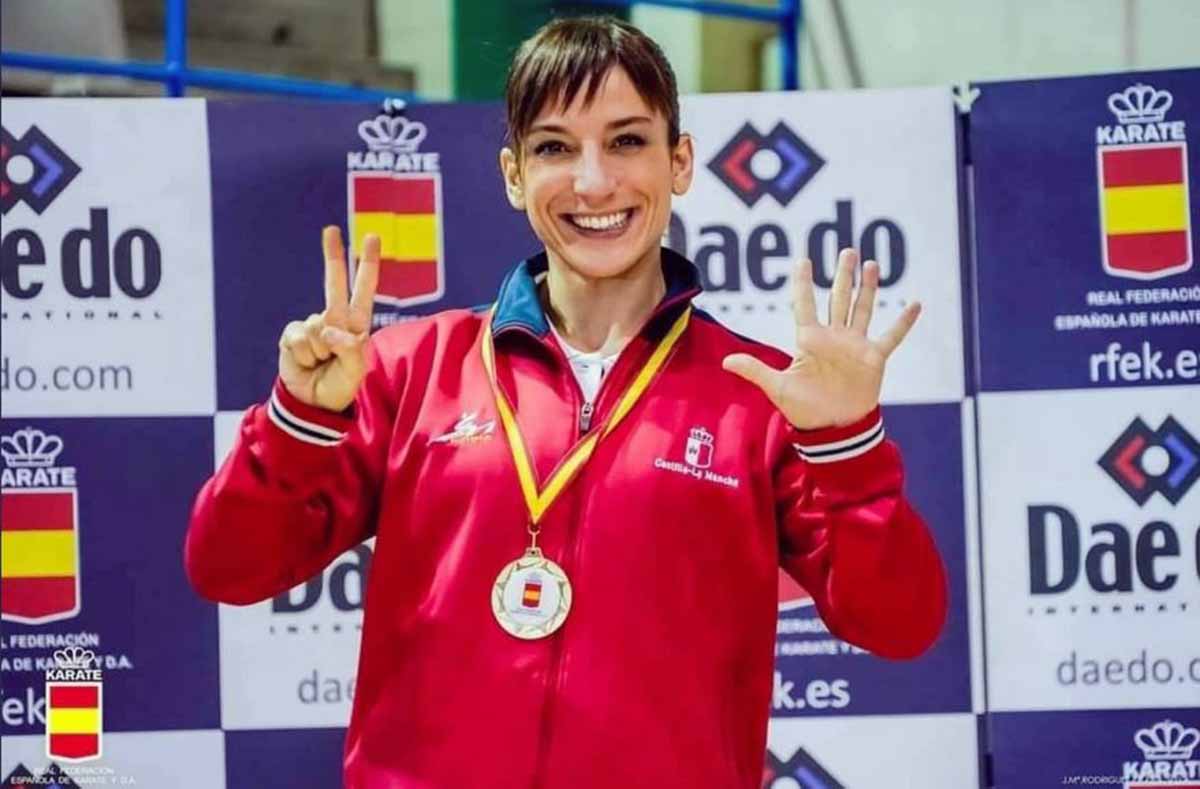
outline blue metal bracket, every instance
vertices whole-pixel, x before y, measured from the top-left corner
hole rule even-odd
[[[165,63],[156,63],[79,58],[24,52],[0,51],[0,65],[56,73],[103,75],[163,83],[169,96],[183,96],[189,86],[255,93],[279,94],[330,100],[363,101],[375,102],[393,98],[400,98],[413,104],[421,100],[414,93],[355,87],[333,83],[215,69],[189,68],[187,64],[187,0],[166,0]]]

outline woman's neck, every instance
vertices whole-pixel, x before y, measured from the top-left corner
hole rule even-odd
[[[627,271],[619,276],[594,279],[583,276],[556,260],[548,253],[550,264],[545,283],[546,311],[563,340],[572,347],[585,352],[599,351],[606,355],[618,352],[641,328],[665,294],[666,288],[661,266],[661,247],[657,247]]]

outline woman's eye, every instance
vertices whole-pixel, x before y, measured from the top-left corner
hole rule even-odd
[[[614,141],[614,147],[639,147],[645,145],[645,140],[641,136],[634,134],[624,134],[617,137]]]
[[[536,145],[534,149],[535,156],[545,156],[552,155],[564,152],[566,149],[563,143],[559,141],[546,141]]]

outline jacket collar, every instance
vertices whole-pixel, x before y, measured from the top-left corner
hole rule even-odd
[[[521,262],[506,276],[499,289],[493,321],[493,335],[498,336],[510,331],[522,331],[543,339],[549,332],[549,324],[538,296],[537,280],[548,268],[547,253],[543,252]],[[697,270],[689,260],[668,248],[662,248],[662,268],[667,291],[650,318],[655,318],[676,304],[689,301],[702,291]]]

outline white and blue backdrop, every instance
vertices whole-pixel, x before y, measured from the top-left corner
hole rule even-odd
[[[918,661],[883,661],[841,642],[824,628],[804,590],[781,577],[775,689],[763,784],[777,789],[1029,787],[1104,784],[1134,789],[1200,787],[1200,268],[1197,264],[1200,69],[982,85],[968,112],[948,89],[702,96],[685,100],[683,126],[696,136],[698,173],[691,193],[676,202],[668,242],[698,263],[706,289],[701,304],[736,330],[788,349],[792,340],[786,277],[792,260],[811,255],[819,283],[828,284],[838,247],[854,245],[882,263],[877,328],[919,298],[925,313],[890,365],[884,391],[887,430],[905,451],[909,495],[930,522],[949,570],[951,609],[941,640]],[[343,735],[352,697],[370,542],[345,553],[318,577],[274,600],[247,607],[214,606],[195,597],[182,573],[181,550],[191,500],[229,448],[242,410],[269,394],[282,325],[321,308],[319,227],[351,221],[351,171],[390,167],[436,170],[439,282],[425,295],[378,303],[376,325],[491,299],[505,270],[537,248],[526,221],[504,201],[495,160],[504,124],[499,106],[420,105],[405,114],[428,132],[414,146],[370,155],[371,130],[401,128],[373,106],[266,101],[5,99],[3,122],[2,418],[4,499],[53,490],[74,496],[74,594],[32,604],[21,557],[6,555],[0,658],[3,787],[52,771],[63,788],[94,781],[194,789],[339,785]],[[103,665],[103,757],[92,762],[52,764],[45,747],[45,666],[57,647],[90,647]],[[1177,150],[1182,172],[1153,173],[1116,194],[1104,152]],[[1121,266],[1110,237],[1135,231],[1157,234],[1130,268]]]

